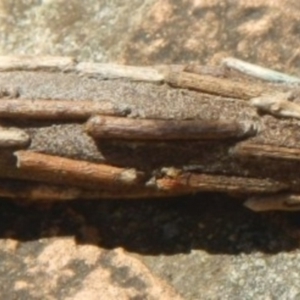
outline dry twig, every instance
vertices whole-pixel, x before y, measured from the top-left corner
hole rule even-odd
[[[10,128],[0,127],[0,149],[3,148],[22,148],[28,146],[30,143],[30,138],[28,134],[24,131],[20,129],[16,128]]]
[[[248,199],[244,204],[246,207],[252,210],[257,211],[279,210],[284,211],[293,211],[300,210],[300,195],[298,194],[280,193],[279,194],[273,195],[262,195],[264,196],[258,195],[254,196]]]
[[[36,71],[40,70],[45,71],[67,71],[74,70],[75,65],[77,61],[72,57],[66,57],[44,56],[40,57],[30,56],[22,55],[24,56],[0,56],[0,72],[9,71],[25,70],[28,71],[32,70]]]
[[[224,97],[229,97],[248,100],[254,97],[258,97],[264,93],[269,89],[263,85],[244,82],[238,82],[223,78],[217,78],[212,76],[206,75],[194,74],[186,72],[179,72],[171,71],[165,74],[165,80],[172,85],[178,87],[191,89],[207,93],[216,95],[220,95]]]
[[[250,103],[255,107],[260,110],[271,114],[275,116],[282,117],[287,117],[300,119],[300,105],[296,103],[294,103],[288,100],[290,93],[280,93],[274,94],[274,93],[270,95],[266,95],[259,97],[251,99]]]
[[[0,102],[0,118],[8,118],[17,119],[22,118],[26,119],[53,120],[85,120],[94,114],[113,115],[122,115],[126,114],[130,111],[121,105],[118,108],[110,102],[106,102],[88,101],[90,100],[82,101],[60,100],[43,100],[37,99],[33,100],[15,99],[2,99]]]
[[[165,141],[172,140],[219,140],[236,138],[239,139],[246,136],[254,135],[256,129],[254,124],[240,124],[237,122],[231,122],[191,120],[163,120],[135,119],[115,117],[99,116],[95,116],[88,120],[86,127],[87,132],[93,137],[103,139],[117,139],[140,140],[161,140]]]
[[[235,155],[249,157],[270,158],[274,158],[284,160],[299,161],[300,159],[300,149],[296,148],[278,147],[279,146],[269,145],[264,145],[254,144],[247,142],[243,142],[245,143],[239,143],[232,151]]]
[[[244,194],[253,193],[272,193],[281,191],[286,189],[286,185],[272,180],[265,179],[247,178],[232,176],[209,175],[205,174],[195,174],[188,172],[184,172],[174,178],[169,178],[167,177],[157,180],[157,184],[160,189],[169,191],[178,190],[186,190],[191,192],[210,191],[232,193]]]
[[[252,77],[255,77],[264,80],[274,82],[295,83],[300,83],[300,78],[299,78],[292,76],[279,72],[266,68],[245,62],[244,61],[229,57],[223,60],[223,63],[226,67],[234,69],[239,71]]]
[[[17,167],[21,169],[21,170],[30,171],[32,175],[36,176],[36,180],[43,180],[47,182],[76,185],[85,187],[86,186],[95,185],[104,186],[127,186],[136,185],[141,179],[143,174],[133,169],[125,169],[102,164],[94,164],[89,162],[69,159],[28,151],[18,151],[14,153],[17,158]]]

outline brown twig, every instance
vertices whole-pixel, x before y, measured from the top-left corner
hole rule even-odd
[[[159,189],[171,191],[188,189],[187,190],[196,192],[205,191],[214,192],[239,193],[243,194],[248,193],[274,193],[285,189],[288,187],[283,183],[272,180],[265,179],[247,178],[232,176],[213,175],[192,173],[188,172],[184,172],[173,178],[168,177],[164,177],[157,180],[157,185]]]
[[[256,131],[255,124],[243,124],[236,122],[207,121],[199,120],[172,120],[136,119],[116,117],[100,116],[94,116],[89,119],[86,125],[86,129],[89,134],[95,138],[110,139],[150,140],[220,140],[232,138],[240,138],[246,136],[253,135]]]
[[[94,114],[117,115],[123,115],[128,113],[128,108],[123,107],[116,108],[112,103],[106,102],[88,101],[90,100],[82,101],[60,100],[35,100],[13,99],[0,99],[0,118],[16,118],[35,119],[44,120],[48,119],[63,120],[85,120]]]
[[[283,147],[272,145],[267,145],[255,144],[248,142],[243,142],[241,143],[240,143],[232,149],[232,153],[239,156],[257,157],[266,158],[270,158],[292,160],[299,161],[300,159],[300,149]]]
[[[229,97],[248,100],[254,97],[257,97],[268,91],[272,91],[266,87],[262,85],[248,82],[239,82],[228,79],[222,78],[217,78],[212,76],[206,75],[195,74],[186,72],[179,72],[171,71],[169,72],[165,72],[165,81],[176,87],[185,88],[196,90],[216,95],[220,95],[225,97]]]
[[[134,169],[127,169],[115,167],[103,164],[97,164],[84,161],[75,160],[23,150],[15,152],[15,156],[17,157],[17,166],[20,170],[27,171],[35,175],[37,181],[42,181],[60,184],[68,184],[82,186],[98,185],[101,187],[114,186],[112,187],[125,186],[130,186],[138,184],[143,176],[142,172],[138,172]]]

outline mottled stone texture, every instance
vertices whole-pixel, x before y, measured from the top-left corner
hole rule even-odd
[[[20,207],[4,201],[0,203],[0,297],[4,299],[134,299],[185,299],[298,299],[300,294],[299,279],[299,215],[273,214],[253,214],[223,196],[201,194],[193,197],[163,202],[127,202],[123,201],[61,204],[50,207]],[[1,0],[0,5],[0,54],[29,54],[72,55],[84,60],[133,64],[186,63],[205,63],[218,64],[223,57],[233,56],[299,76],[300,16],[300,2],[296,0],[275,1],[271,0],[240,1],[236,0],[134,0],[130,1],[62,0]]]
[[[2,299],[68,299],[72,300],[89,299],[93,300],[104,299],[160,299],[172,299],[178,300],[183,299],[176,294],[172,288],[167,286],[163,281],[156,277],[138,260],[130,256],[120,248],[109,251],[91,245],[77,246],[72,238],[52,239],[40,240],[37,248],[34,243],[20,244],[16,240],[8,239],[1,243],[1,255],[5,260],[2,265],[6,270],[10,269],[8,276],[1,280],[1,289],[0,294]],[[13,266],[10,259],[14,260]]]
[[[185,62],[218,63],[221,57],[234,56],[275,68],[299,74],[299,39],[300,3],[296,0],[275,1],[271,0],[234,1],[226,0],[134,0],[127,2],[120,0],[113,1],[77,0],[70,1],[56,0],[39,1],[35,0],[24,0],[15,2],[4,0],[0,3],[1,22],[0,49],[1,54],[18,54],[22,53],[33,54],[73,55],[85,60],[108,61],[133,64],[140,64]]]

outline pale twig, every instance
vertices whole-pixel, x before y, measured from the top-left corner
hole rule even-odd
[[[85,75],[94,76],[107,79],[117,79],[124,78],[133,80],[138,81],[161,82],[163,81],[164,77],[157,69],[150,67],[144,67],[128,66],[113,64],[98,63],[94,63],[82,62],[77,65],[76,69],[80,74]]]
[[[74,70],[76,64],[76,60],[72,57],[48,56],[30,56],[23,55],[19,56],[0,56],[0,72],[9,71],[34,71],[38,70],[51,72],[54,71],[70,71]]]
[[[20,148],[27,147],[30,143],[30,138],[28,134],[24,131],[20,129],[16,128],[10,128],[0,127],[0,149],[3,148]]]
[[[93,116],[88,121],[86,125],[87,132],[93,137],[103,139],[118,139],[141,140],[220,140],[232,138],[239,138],[255,134],[256,130],[255,124],[244,124],[233,121],[229,122],[221,121],[189,120],[167,120],[145,119],[138,119],[104,116]]]
[[[122,107],[122,105],[117,108],[112,103],[100,101],[91,101],[87,100],[83,101],[59,100],[39,100],[11,99],[0,99],[0,117],[5,118],[13,118],[38,119],[43,120],[47,119],[64,120],[85,120],[94,114],[117,115],[123,115],[128,113],[128,108]]]
[[[247,200],[244,202],[244,206],[254,211],[270,211],[274,210],[287,211],[299,211],[300,209],[300,195],[298,194],[282,193],[278,194],[270,195],[258,195],[251,197]]]
[[[296,103],[292,102],[288,100],[290,93],[275,93],[277,94],[264,95],[259,97],[253,98],[250,100],[250,104],[260,110],[271,114],[275,116],[282,117],[290,117],[300,119],[300,105]]]
[[[292,76],[266,68],[243,61],[238,59],[228,57],[230,58],[223,59],[223,63],[226,67],[231,68],[240,72],[248,75],[252,77],[258,78],[264,80],[273,82],[290,83],[300,83],[300,78]]]

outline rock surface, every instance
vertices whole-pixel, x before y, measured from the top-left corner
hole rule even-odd
[[[300,299],[299,271],[299,214],[274,213],[254,214],[224,196],[201,194],[193,197],[157,202],[146,201],[140,202],[108,201],[57,204],[50,207],[21,207],[5,201],[0,202],[0,257],[2,262],[0,270],[0,299],[220,299]],[[269,0],[237,1],[221,0],[197,0],[97,1],[93,0],[79,1],[46,0],[18,1],[3,0],[0,4],[0,54],[72,55],[84,60],[133,64],[192,63],[219,64],[222,58],[232,56],[300,76],[299,43],[300,5],[298,0],[273,1]]]
[[[68,299],[72,300],[89,299],[93,300],[100,299],[182,299],[175,291],[160,279],[151,274],[147,268],[138,260],[130,256],[120,248],[109,251],[100,248],[94,245],[76,245],[73,238],[39,239],[38,246],[35,242],[22,244],[12,239],[6,239],[1,245],[1,255],[5,257],[2,267],[8,271],[6,278],[1,280],[1,299]]]

